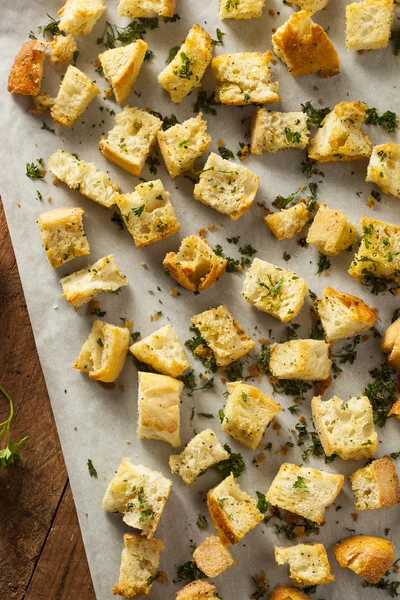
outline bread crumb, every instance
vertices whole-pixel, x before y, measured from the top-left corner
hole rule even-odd
[[[159,319],[162,315],[163,314],[162,311],[158,311],[154,313],[150,318],[151,321],[154,321]]]
[[[177,288],[172,288],[169,292],[169,293],[171,296],[175,296],[179,293],[178,292]]]

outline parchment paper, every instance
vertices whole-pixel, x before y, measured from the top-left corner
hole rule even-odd
[[[261,186],[252,208],[235,223],[193,199],[193,182],[180,176],[173,183],[161,165],[156,172],[169,192],[182,227],[177,234],[144,249],[136,249],[130,235],[111,222],[112,212],[61,185],[53,186],[50,172],[43,181],[30,181],[25,174],[25,165],[39,157],[46,159],[58,148],[67,150],[107,171],[128,193],[139,181],[102,157],[98,149],[99,138],[115,125],[109,109],[120,110],[114,101],[97,97],[71,130],[55,127],[49,115],[37,116],[28,113],[30,99],[6,93],[7,76],[14,57],[31,30],[48,22],[47,13],[54,17],[61,3],[54,0],[2,2],[0,83],[2,140],[1,191],[36,340],[66,461],[98,600],[110,600],[112,584],[117,583],[124,526],[120,516],[102,512],[101,501],[105,490],[123,455],[160,471],[173,480],[173,488],[157,532],[167,545],[159,566],[169,574],[169,584],[154,584],[150,596],[156,600],[172,597],[181,584],[172,583],[178,565],[191,558],[189,547],[215,532],[211,524],[202,531],[195,525],[198,513],[206,515],[205,492],[221,478],[213,469],[188,488],[168,470],[168,458],[173,450],[164,442],[136,439],[137,372],[130,357],[115,389],[109,391],[71,367],[92,326],[85,306],[78,313],[60,297],[59,278],[111,252],[130,282],[118,296],[104,294],[100,299],[107,321],[121,324],[120,317],[132,319],[143,336],[170,322],[184,342],[189,336],[190,316],[224,302],[254,339],[267,338],[271,328],[275,340],[284,340],[285,326],[247,304],[240,295],[244,275],[226,273],[216,285],[197,296],[182,289],[175,298],[167,293],[176,283],[163,272],[162,259],[168,251],[177,249],[182,238],[214,223],[218,228],[207,235],[212,245],[220,243],[228,255],[238,257],[238,246],[230,245],[225,238],[241,235],[239,245],[252,244],[260,258],[288,268],[305,277],[309,287],[318,295],[327,284],[359,296],[372,305],[379,307],[377,330],[384,331],[399,300],[388,294],[377,298],[346,274],[353,254],[345,252],[333,259],[329,275],[316,276],[318,255],[314,247],[300,248],[295,239],[278,243],[261,220],[265,212],[256,202],[270,204],[278,194],[285,196],[307,182],[299,167],[307,153],[294,150],[248,158],[245,164],[261,176]],[[281,103],[268,106],[277,110],[299,110],[301,101],[333,107],[338,101],[360,99],[382,112],[388,109],[400,112],[397,86],[400,58],[393,55],[392,47],[359,55],[345,51],[345,1],[331,0],[326,10],[313,16],[328,32],[341,57],[341,75],[325,80],[315,76],[293,78],[279,60],[273,68],[273,78],[280,82]],[[270,49],[272,31],[288,19],[293,9],[277,1],[268,0],[262,18],[246,21],[219,21],[217,0],[178,2],[179,22],[166,24],[160,18],[160,27],[145,37],[156,58],[145,62],[129,102],[132,106],[149,107],[166,115],[174,113],[181,122],[192,115],[197,91],[175,106],[157,83],[157,74],[161,71],[170,48],[180,44],[193,22],[203,25],[215,39],[217,26],[225,32],[224,47],[216,46],[215,53]],[[266,492],[281,462],[302,463],[301,450],[296,446],[285,456],[274,454],[287,440],[296,440],[289,431],[303,414],[310,424],[308,395],[296,417],[287,411],[279,415],[280,433],[269,427],[263,441],[273,443],[273,450],[257,469],[251,463],[256,453],[246,449],[221,432],[217,411],[225,404],[224,387],[217,373],[215,389],[184,396],[181,411],[184,444],[197,432],[211,425],[221,440],[243,455],[248,465],[239,482],[248,493]],[[388,527],[390,540],[399,541],[398,507],[360,513],[356,524],[351,515],[355,510],[348,479],[336,502],[343,510],[328,509],[319,537],[312,538],[325,543],[337,581],[319,588],[314,598],[328,600],[360,597],[371,600],[386,592],[362,587],[362,579],[337,565],[332,546],[354,529],[359,533],[382,535]],[[292,543],[275,535],[273,525],[261,524],[231,549],[239,564],[214,581],[223,600],[244,600],[255,588],[251,577],[264,569],[272,585],[289,581],[286,568],[275,565],[272,547]],[[354,222],[365,215],[399,223],[399,201],[385,196],[372,212],[365,202],[373,186],[364,182],[367,160],[322,165],[324,176],[313,178],[320,184],[319,199],[346,212]],[[42,212],[61,206],[82,206],[85,210],[85,226],[92,253],[53,272],[44,256],[36,220]],[[335,380],[325,397],[359,395],[370,380],[368,370],[382,361],[378,338],[361,345],[355,365],[345,365],[343,375]],[[205,115],[213,142],[210,150],[216,151],[220,139],[236,153],[248,132],[252,108],[218,107],[218,116]],[[111,3],[89,38],[79,38],[78,67],[97,81],[103,91],[109,86],[91,65],[103,47],[95,44],[107,21],[127,24],[129,19],[117,18],[117,1]],[[380,443],[378,456],[400,449],[399,424],[392,419],[384,430],[378,428]],[[308,465],[347,475],[366,463],[338,460],[327,466],[322,459],[309,458]],[[55,93],[65,67],[54,67],[47,62],[42,90]],[[303,324],[298,336],[308,338],[311,322],[306,305],[296,321]],[[366,128],[375,143],[397,138],[376,127]],[[213,421],[197,417],[189,424],[192,409],[215,414]],[[269,394],[272,391],[265,376],[254,383]],[[87,462],[90,457],[99,475],[97,480],[89,476]],[[213,88],[213,78],[209,68],[203,82],[210,92]],[[293,397],[275,397],[286,408],[293,403]],[[43,120],[57,130],[55,135],[41,129]],[[163,317],[151,323],[150,315],[162,309]],[[142,176],[148,180],[154,178],[145,167]],[[283,259],[284,250],[293,256],[287,264]],[[192,360],[197,372],[203,371],[199,362]],[[36,189],[42,193],[43,201],[37,199]]]

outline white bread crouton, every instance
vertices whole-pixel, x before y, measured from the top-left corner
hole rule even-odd
[[[225,271],[227,260],[216,255],[207,242],[207,241],[196,235],[190,235],[182,240],[180,247],[178,252],[170,252],[164,257],[163,265],[169,274],[181,285],[185,288],[191,291],[201,291],[210,287],[222,276]]]
[[[299,202],[293,206],[273,213],[266,214],[264,220],[267,225],[273,234],[278,240],[291,239],[296,233],[300,232],[311,219],[312,215],[303,202]]]
[[[352,489],[355,499],[355,505],[357,510],[366,510],[377,509],[396,505],[400,503],[400,483],[393,460],[390,457],[386,456],[382,458],[375,460],[366,466],[355,471],[350,477]]]
[[[22,46],[15,58],[8,77],[8,92],[31,96],[35,96],[39,95],[41,83],[43,76],[45,53],[48,43],[44,41],[32,40],[27,40]]]
[[[199,569],[208,577],[212,578],[217,576],[236,564],[237,562],[233,557],[228,548],[223,544],[218,536],[210,536],[205,539],[196,549],[193,554],[193,559]]]
[[[127,105],[122,111],[115,116],[117,124],[108,134],[107,138],[101,140],[99,146],[102,153],[105,157],[130,173],[139,177],[144,164],[156,142],[157,133],[162,125],[162,121],[158,118],[145,111],[135,107],[131,107]]]
[[[142,183],[135,187],[135,191],[127,194],[117,195],[116,202],[122,214],[125,223],[134,240],[135,244],[138,248],[148,245],[163,239],[177,232],[180,228],[180,223],[177,218],[173,207],[170,201],[170,194],[165,189],[160,179]]]
[[[217,594],[215,586],[208,581],[203,579],[199,579],[191,582],[176,592],[176,600],[205,600],[208,598],[219,598],[221,597]]]
[[[319,524],[323,524],[325,508],[332,504],[339,493],[344,483],[344,476],[315,469],[303,467],[284,462],[281,466],[266,495],[267,500],[273,505],[304,517]]]
[[[51,51],[50,62],[58,64],[68,62],[73,58],[75,52],[77,52],[77,45],[74,38],[72,34],[65,35],[56,35],[50,43]]]
[[[159,472],[140,465],[133,465],[130,458],[124,457],[116,473],[107,488],[102,505],[103,509],[110,512],[118,512],[123,516],[123,520],[127,525],[140,530],[148,539],[152,538],[156,530],[173,483]]]
[[[103,69],[104,75],[112,87],[117,102],[121,105],[127,98],[131,92],[138,76],[148,47],[147,43],[140,39],[135,42],[124,46],[109,49],[99,55],[100,62]]]
[[[234,318],[225,305],[221,305],[215,308],[206,311],[192,317],[191,321],[199,331],[206,343],[213,353],[218,366],[226,366],[251,351],[254,347],[255,343],[245,332],[238,321]]]
[[[60,282],[63,288],[63,292],[62,296],[71,304],[77,308],[88,302],[97,295],[103,292],[117,293],[120,288],[127,285],[127,278],[121,272],[119,268],[114,262],[114,255],[111,254],[100,259],[95,263],[62,278]]]
[[[171,325],[165,325],[146,338],[136,342],[130,346],[129,350],[137,359],[150,365],[156,370],[164,374],[173,377],[179,377],[186,369],[190,367],[190,363],[187,358],[182,345],[177,335]]]
[[[253,263],[247,271],[242,290],[242,295],[247,301],[258,309],[269,314],[278,319],[282,322],[287,323],[298,315],[304,303],[304,299],[307,292],[307,284],[305,280],[289,270],[277,266],[254,257]]]
[[[395,9],[395,3],[391,0],[364,0],[360,2],[355,2],[346,6],[346,45],[349,50],[370,50],[382,48],[387,46],[389,42]]]
[[[40,230],[43,246],[50,264],[53,268],[57,268],[76,257],[89,254],[90,248],[82,223],[84,209],[76,207],[68,207],[57,209],[41,214],[37,222]]]
[[[342,540],[335,545],[334,552],[337,559],[341,567],[347,567],[372,584],[376,584],[391,566],[395,560],[394,545],[390,540],[376,536],[364,535],[355,535]]]
[[[289,547],[279,547],[275,546],[275,559],[278,565],[289,564],[289,577],[293,579],[298,585],[317,585],[329,583],[335,580],[331,569],[326,550],[323,544],[314,542],[294,545]]]
[[[183,383],[174,378],[162,375],[144,372],[138,372],[139,385],[138,392],[138,426],[137,433],[139,438],[144,439],[152,439],[161,440],[171,444],[174,447],[180,446],[181,442],[180,437],[180,397],[183,387]]]
[[[311,597],[304,592],[300,589],[296,587],[287,585],[277,585],[272,592],[271,596],[270,596],[269,600],[311,600]]]
[[[58,150],[48,158],[48,167],[51,173],[59,180],[68,185],[70,189],[81,192],[81,194],[103,206],[109,208],[115,204],[118,195],[119,187],[117,183],[110,180],[109,176],[104,172],[97,169],[94,163],[89,163],[79,159],[74,155],[62,150]]]
[[[307,117],[305,113],[301,111],[295,112],[283,112],[269,111],[264,108],[257,108],[252,115],[251,128],[251,153],[258,155],[264,151],[273,152],[290,148],[305,148],[308,143],[310,133],[307,124]]]
[[[46,93],[40,93],[36,96],[32,96],[33,104],[29,109],[29,112],[33,114],[40,114],[54,105],[55,99],[51,97]]]
[[[298,339],[285,342],[272,344],[270,348],[270,362],[269,366],[273,376],[279,379],[295,379],[317,381],[321,381],[326,380],[329,376],[332,362],[329,356],[330,345],[324,341],[320,340],[306,339]]]
[[[207,133],[207,122],[202,119],[202,112],[182,123],[178,123],[165,131],[159,130],[157,134],[158,145],[168,172],[172,179],[182,174],[187,171],[193,170],[195,161],[198,158],[207,150],[211,142],[211,138]]]
[[[277,102],[281,99],[278,93],[279,83],[271,81],[271,70],[270,65],[273,53],[269,51],[264,54],[260,52],[248,52],[223,54],[213,58],[211,64],[217,83],[215,91],[215,100],[223,104],[232,105],[244,105],[255,103]]]
[[[263,9],[265,4],[265,0],[219,0],[220,5],[218,17],[223,20],[228,18],[237,19],[245,19],[258,18],[262,16]]]
[[[89,35],[96,23],[102,15],[106,8],[103,0],[66,0],[65,5],[57,12],[60,17],[59,30],[76,35]]]
[[[176,6],[176,0],[119,0],[118,9],[118,13],[119,15],[133,18],[153,16],[154,14],[167,17],[172,17],[174,14]]]
[[[372,144],[370,139],[360,126],[366,115],[367,107],[365,103],[358,101],[339,102],[334,108],[323,120],[320,127],[315,135],[310,141],[308,153],[309,158],[321,162],[344,161],[361,159],[369,156],[371,153]]]
[[[388,416],[394,415],[397,419],[400,419],[400,398],[398,398],[392,405],[388,414]]]
[[[211,207],[223,214],[227,214],[232,220],[237,220],[252,204],[254,200],[259,186],[260,180],[259,176],[244,166],[225,159],[214,153],[210,153],[206,163],[194,188],[194,198],[206,205]]]
[[[319,11],[323,10],[327,5],[329,0],[288,0],[288,4],[292,5],[293,4],[299,6],[301,10],[303,10],[310,16]]]
[[[384,353],[388,355],[388,362],[390,366],[398,372],[400,371],[400,318],[398,318],[387,328],[382,338],[381,344],[381,348]],[[397,408],[395,405],[399,402],[400,398],[394,404],[391,409],[391,413],[397,415]]]
[[[342,211],[329,208],[322,201],[309,229],[306,242],[309,244],[314,244],[320,253],[330,256],[334,256],[356,244],[358,235],[356,226],[350,222],[348,218]]]
[[[378,445],[378,437],[374,425],[372,407],[368,398],[364,396],[351,398],[344,403],[336,396],[326,401],[322,401],[321,396],[313,398],[311,404],[314,425],[319,437],[326,455],[331,456],[336,453],[344,460],[359,460],[372,457],[376,452]]]
[[[160,558],[160,553],[165,547],[162,540],[156,539],[149,540],[142,536],[136,534],[124,533],[124,542],[125,546],[121,555],[121,564],[118,584],[114,586],[112,591],[114,595],[118,595],[130,598],[140,594],[149,595],[159,564]]]
[[[221,425],[222,430],[231,436],[245,446],[255,450],[263,437],[266,428],[275,416],[282,410],[282,406],[256,387],[238,381],[234,382],[229,382],[226,384],[228,395],[227,401],[223,411],[223,419]]]
[[[368,167],[366,181],[376,183],[384,193],[400,199],[400,144],[395,144],[389,142],[387,143],[374,146]]]
[[[173,59],[158,76],[158,80],[160,84],[169,94],[173,102],[178,103],[192,91],[199,86],[204,73],[211,61],[212,55],[212,47],[211,38],[207,32],[199,25],[195,23],[190,30],[184,42]]]
[[[89,104],[95,96],[101,93],[100,87],[81,71],[70,64],[63,78],[56,98],[54,104],[50,110],[51,115],[56,122],[67,127],[71,127],[76,119],[84,112]]]
[[[298,76],[320,72],[321,77],[330,77],[338,74],[340,62],[337,52],[324,29],[312,20],[305,10],[301,10],[292,14],[287,22],[280,26],[272,36],[273,49],[275,53],[286,65],[291,75]]]

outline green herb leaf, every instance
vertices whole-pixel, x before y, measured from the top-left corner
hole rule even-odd
[[[177,54],[180,48],[180,46],[174,46],[176,47],[172,47],[169,51],[168,57],[166,58],[165,62],[167,65],[170,64]]]
[[[323,120],[332,110],[328,107],[318,109],[314,108],[311,102],[307,101],[305,104],[301,104],[302,110],[307,116],[307,121],[310,125],[314,125],[320,127]]]
[[[194,580],[206,578],[206,575],[197,567],[196,563],[192,561],[189,561],[177,567],[177,575],[173,582],[176,583],[182,581],[194,581]]]
[[[11,438],[11,424],[14,414],[14,408],[12,400],[10,396],[2,385],[0,383],[0,392],[9,403],[9,414],[7,419],[0,423],[0,441],[5,436],[6,443],[5,447],[0,450],[0,468],[6,467],[16,461],[22,461],[23,459],[19,451],[19,449],[25,445],[29,438],[27,435],[18,442],[13,442]]]
[[[331,263],[326,255],[319,253],[318,266],[317,275],[326,272],[331,267]]]
[[[260,512],[264,513],[268,510],[269,504],[270,503],[266,500],[266,496],[262,493],[258,491],[256,491],[256,493],[258,500],[257,504],[257,508]]]
[[[218,151],[222,158],[227,160],[234,159],[234,155],[232,151],[227,148],[223,146],[219,146],[218,149]]]
[[[230,455],[228,459],[222,461],[213,467],[220,473],[223,479],[224,479],[232,473],[235,478],[239,477],[246,468],[245,463],[241,454],[237,453],[233,453],[228,445],[224,443],[224,448]]]
[[[298,476],[294,484],[293,483],[293,488],[298,488],[303,489],[308,491],[308,488],[305,481],[303,477],[299,476]]]
[[[212,107],[221,104],[215,100],[215,96],[213,91],[208,97],[206,90],[201,90],[198,94],[196,102],[194,106],[194,112],[196,113],[201,112],[207,114],[217,115],[217,111]]]
[[[217,27],[216,32],[217,40],[213,39],[211,41],[212,45],[224,45],[223,38],[226,34],[223,32],[218,28]]]
[[[44,177],[44,162],[42,158],[38,158],[40,159],[36,159],[37,166],[34,162],[26,164],[26,176],[31,179],[33,180],[38,179],[43,179]]]
[[[43,26],[38,26],[38,31],[43,37],[47,37],[44,34],[49,33],[54,36],[57,35],[61,34],[59,27],[60,20],[57,21],[49,15],[47,14],[48,18],[49,17],[50,21],[49,23]]]
[[[207,519],[204,515],[198,514],[198,516],[196,522],[197,527],[202,528],[207,526]]]
[[[96,478],[97,478],[98,475],[96,470],[95,467],[94,467],[91,459],[88,459],[87,464],[89,473],[91,477]]]

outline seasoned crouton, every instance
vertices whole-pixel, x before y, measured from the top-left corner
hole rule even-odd
[[[99,55],[99,59],[105,76],[111,85],[118,104],[122,104],[127,98],[131,92],[138,76],[148,47],[147,43],[140,39],[135,42],[124,46],[109,49]]]
[[[279,112],[269,111],[263,108],[257,108],[253,113],[251,125],[251,154],[261,154],[263,150],[270,152],[274,152],[291,148],[305,148],[308,143],[309,137],[309,130],[307,124],[307,115],[303,112]]]
[[[337,543],[334,550],[335,555],[341,567],[347,567],[372,584],[376,584],[391,566],[395,560],[394,549],[394,545],[391,541],[381,537],[365,535],[355,535],[344,539]]]
[[[366,181],[376,183],[384,193],[400,199],[400,144],[389,143],[374,146],[368,167]]]
[[[59,30],[76,35],[88,35],[105,10],[106,6],[103,0],[66,0],[65,4],[58,12],[61,18],[59,25]]]
[[[364,0],[360,2],[355,2],[346,6],[346,45],[349,50],[370,50],[382,48],[387,46],[389,42],[395,9],[395,3],[391,0]]]
[[[33,114],[40,114],[54,105],[55,99],[51,97],[46,93],[40,93],[36,96],[32,96],[33,104],[29,109],[29,112]]]
[[[382,351],[386,354],[388,354],[388,362],[390,366],[394,369],[399,372],[400,370],[400,318],[398,318],[387,328],[383,336],[381,344]],[[392,414],[397,414],[396,407],[392,406],[391,411]]]
[[[291,239],[296,233],[300,232],[311,219],[312,215],[303,202],[299,202],[293,206],[273,213],[266,214],[264,220],[267,225],[273,234],[278,240]]]
[[[262,16],[263,9],[265,4],[265,0],[219,0],[220,5],[219,14],[219,18],[223,20],[228,18],[237,19],[245,19],[258,18]]]
[[[269,600],[311,600],[311,597],[304,592],[300,589],[296,587],[285,585],[277,585],[272,592],[271,596],[270,596]]]
[[[386,456],[380,459],[375,460],[366,466],[355,471],[350,477],[352,488],[355,498],[355,505],[357,510],[369,510],[392,506],[400,503],[400,483],[393,460],[390,457]]]
[[[130,598],[140,594],[148,595],[155,579],[160,559],[160,553],[165,547],[162,540],[156,539],[149,540],[142,536],[136,534],[124,533],[124,542],[125,546],[122,552],[119,580],[118,584],[113,587],[113,594]]]
[[[310,17],[315,13],[324,9],[327,5],[329,0],[288,0],[288,4],[294,4],[300,7],[300,9],[305,11]]]
[[[314,244],[320,253],[330,256],[334,256],[351,247],[356,243],[358,235],[356,226],[350,222],[347,216],[341,211],[327,207],[325,203],[321,203],[308,232],[307,239],[307,244]]]
[[[176,6],[176,0],[119,0],[118,9],[118,14],[121,16],[125,16],[133,18],[153,16],[154,14],[166,17],[172,17],[174,14]]]
[[[67,127],[71,127],[76,119],[84,112],[89,104],[95,96],[102,92],[95,83],[81,71],[70,64],[61,83],[55,102],[50,111],[51,115],[56,122]]]
[[[43,246],[50,264],[53,268],[57,268],[76,257],[89,254],[90,250],[89,245],[82,223],[84,209],[75,207],[66,207],[57,209],[41,214],[37,222],[40,230]]]
[[[177,335],[171,325],[165,325],[154,333],[133,344],[129,349],[130,351],[137,359],[150,365],[156,370],[164,374],[173,377],[179,377],[190,365],[186,356],[182,345]]]
[[[72,34],[65,35],[56,35],[50,43],[51,51],[50,62],[57,63],[62,63],[69,62],[73,57],[75,52],[77,52],[77,45],[74,38]]]
[[[394,415],[397,419],[400,419],[400,398],[394,402],[389,411],[388,416]]]
[[[294,545],[289,547],[279,547],[275,546],[275,559],[278,565],[289,564],[289,577],[293,579],[298,585],[318,585],[328,583],[334,581],[334,576],[331,569],[325,547],[320,543],[314,542]]]
[[[326,380],[329,376],[332,362],[329,356],[329,352],[330,346],[325,341],[309,339],[301,339],[280,343],[275,343],[270,346],[270,368],[272,375],[280,379],[294,379],[318,381]]]
[[[176,600],[205,600],[208,598],[220,598],[217,593],[215,586],[208,581],[203,579],[199,579],[191,582],[176,592]]]
[[[223,544],[218,536],[210,536],[205,539],[196,549],[193,554],[193,559],[200,570],[208,577],[212,578],[217,576],[236,564],[237,562],[233,557],[228,548]]]
[[[46,41],[30,40],[23,44],[15,58],[8,78],[8,91],[12,93],[16,93],[24,95],[35,96],[39,95],[41,83],[43,76],[43,68],[45,57],[45,52],[48,45]]]

